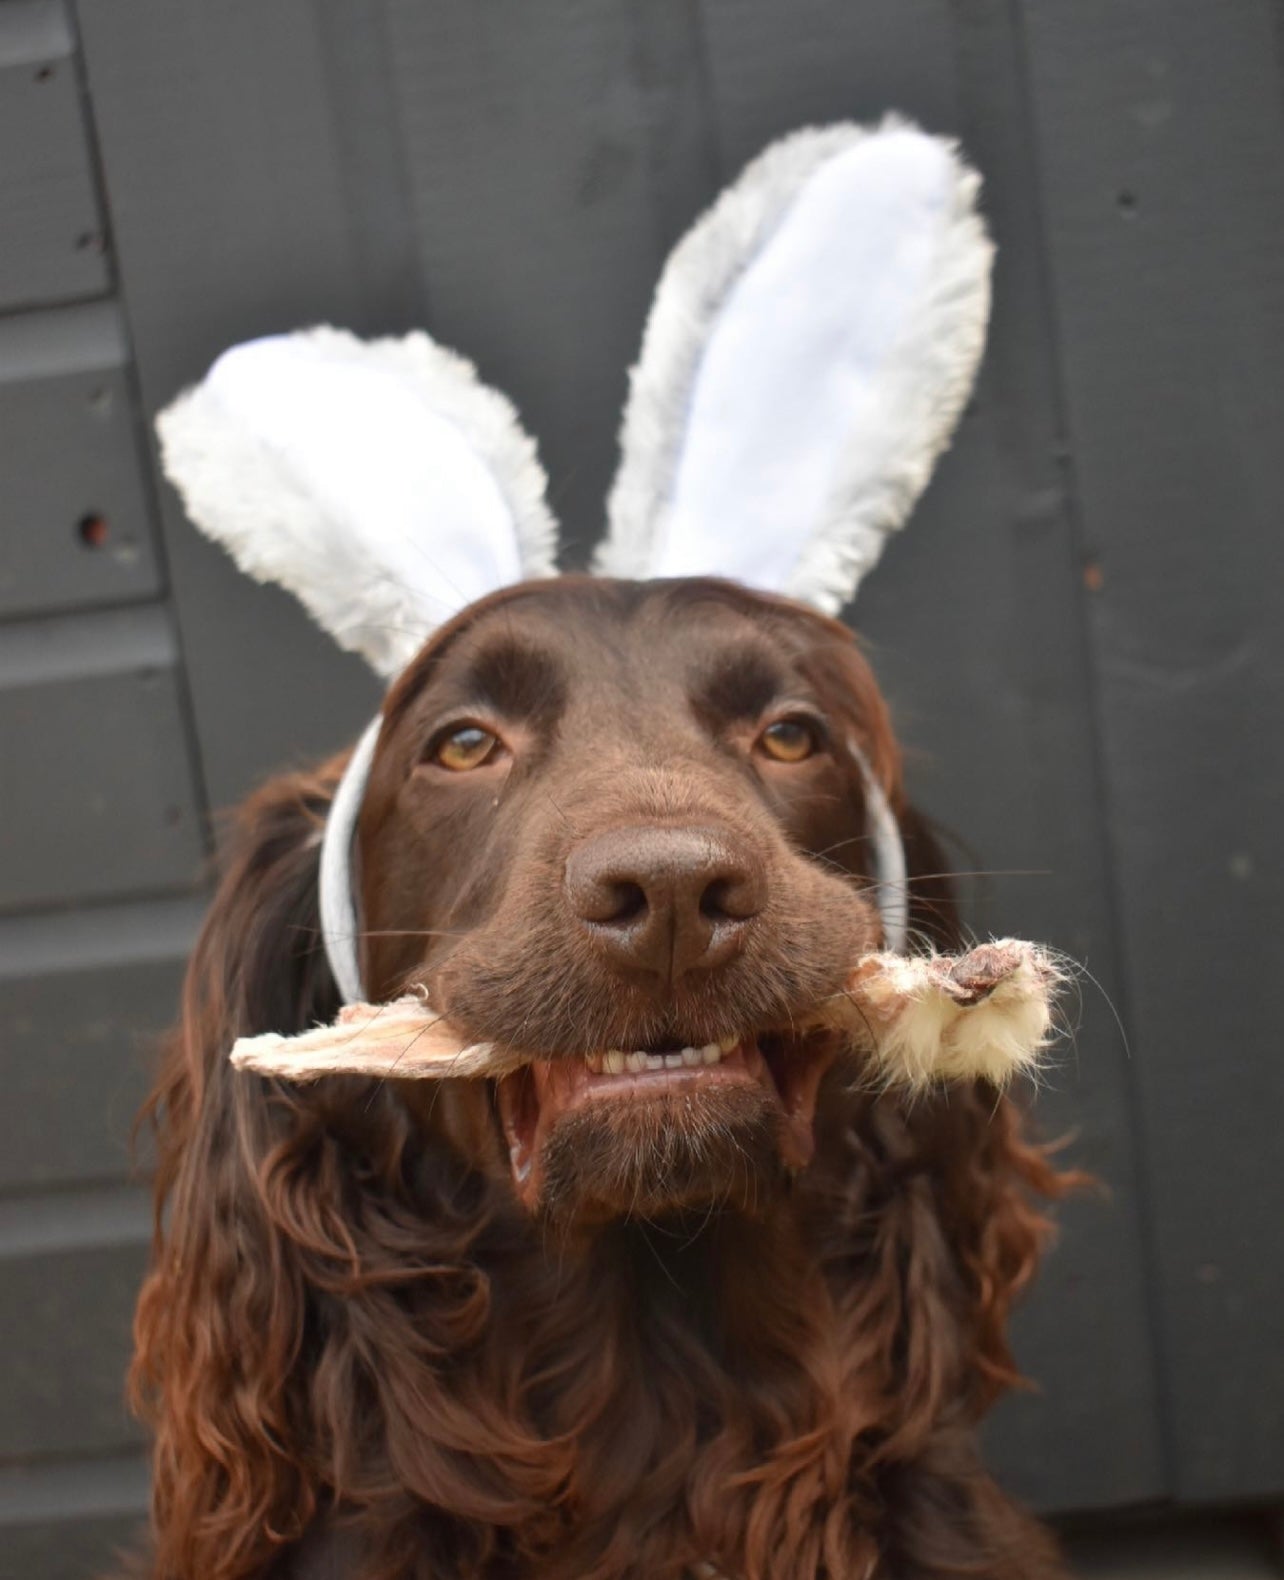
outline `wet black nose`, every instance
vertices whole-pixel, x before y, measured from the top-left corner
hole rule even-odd
[[[653,972],[672,983],[693,970],[717,967],[739,950],[746,927],[762,907],[765,886],[761,866],[730,832],[714,828],[639,826],[608,831],[584,841],[569,855],[565,871],[565,891],[571,911],[609,957],[621,966]]]

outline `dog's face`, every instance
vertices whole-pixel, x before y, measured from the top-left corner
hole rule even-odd
[[[782,1178],[810,1161],[817,1088],[836,1050],[826,1035],[799,1030],[882,932],[866,880],[868,855],[861,772],[852,745],[885,762],[891,743],[879,695],[849,635],[834,623],[792,604],[713,582],[633,583],[570,579],[524,586],[474,607],[432,642],[392,694],[359,829],[367,984],[381,998],[416,983],[469,1039],[516,1045],[537,1061],[499,1083],[449,1082],[424,1102],[425,1117],[482,1168],[503,1169],[530,1210],[585,1221],[763,1201]]]

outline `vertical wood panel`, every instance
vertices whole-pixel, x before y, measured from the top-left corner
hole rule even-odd
[[[786,6],[771,0],[702,0],[709,56],[709,69],[726,181],[771,139],[801,126],[839,120],[876,121],[891,109],[918,118],[931,131],[951,131],[956,124],[950,10],[947,0],[793,0]]]
[[[304,0],[208,7],[197,0],[86,0],[78,14],[125,302],[145,405],[150,414],[204,373],[216,355],[236,340],[326,320],[360,330],[364,323],[363,275],[352,240],[335,150],[335,131],[313,13]],[[285,594],[254,586],[188,525],[171,490],[163,489],[163,521],[196,724],[211,803],[228,805],[272,768],[325,754],[352,737],[373,710],[380,688],[358,659],[339,653]]]
[[[94,188],[91,151],[81,113],[71,37],[60,0],[6,0],[0,7],[0,238],[0,306],[6,309],[99,294],[108,287],[105,241]]]
[[[707,0],[711,70],[723,144],[735,164],[785,128],[836,118],[876,119],[893,106],[935,130],[957,132],[986,180],[984,207],[1000,248],[991,339],[977,397],[919,510],[861,591],[853,611],[909,749],[910,792],[960,841],[953,858],[964,867],[1026,874],[969,885],[969,920],[980,929],[1047,938],[1090,964],[1109,990],[1117,975],[1093,737],[1078,558],[1061,473],[1061,444],[1044,296],[1036,176],[1029,161],[1019,58],[1008,7],[928,0],[836,6],[813,0],[800,9]],[[1078,1202],[1062,1210],[1062,1238],[1018,1324],[1019,1357],[1039,1391],[1007,1402],[989,1432],[990,1458],[1008,1485],[1041,1507],[1081,1507],[1151,1498],[1163,1490],[1124,1050],[1112,1014],[1095,988],[1086,987],[1075,1042],[1038,1097],[1037,1118],[1045,1134],[1077,1132],[1071,1158],[1109,1181],[1112,1202]]]
[[[559,0],[536,7],[514,0],[479,6],[468,0],[442,0],[428,8],[414,0],[389,0],[388,10],[410,187],[433,332],[477,360],[484,377],[510,392],[537,438],[551,478],[551,496],[570,540],[583,549],[599,536],[616,455],[616,433],[632,360],[662,252],[653,195],[647,113],[659,100],[641,89],[635,57],[644,41],[655,47],[656,16],[647,41],[636,34],[633,0]],[[658,18],[681,24],[684,8],[655,7]]]
[[[1025,6],[1073,456],[1088,550],[1096,562],[1093,637],[1115,856],[1158,1261],[1158,1302],[1177,1493],[1189,1497],[1247,1497],[1284,1491],[1284,1353],[1278,1339],[1284,1300],[1284,1177],[1278,1136],[1284,1081],[1278,1041],[1283,1008],[1277,959],[1284,695],[1284,356],[1284,159],[1276,9],[1265,0],[1208,5],[1196,0],[1045,0]]]

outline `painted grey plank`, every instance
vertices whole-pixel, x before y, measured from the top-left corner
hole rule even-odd
[[[70,1518],[137,1515],[146,1508],[149,1480],[146,1462],[139,1456],[131,1454],[111,1457],[0,1467],[0,1529],[8,1530],[26,1520],[46,1520],[60,1515]]]
[[[1045,1508],[1079,1509],[1150,1501],[1167,1491],[1140,1160],[1136,1153],[1136,1103],[1129,1055],[1111,1003],[1122,1004],[1122,972],[1103,813],[1102,767],[1094,730],[1085,602],[1074,502],[1065,485],[1064,438],[1037,165],[1033,153],[1021,35],[1009,0],[982,0],[954,10],[959,136],[984,176],[983,204],[998,245],[992,332],[974,419],[988,432],[996,463],[996,508],[1006,525],[1014,576],[1010,603],[984,584],[971,586],[976,601],[1011,622],[1005,668],[1024,677],[1015,698],[1001,674],[996,692],[979,686],[970,701],[1005,717],[1009,743],[999,775],[969,765],[966,690],[937,711],[954,760],[947,773],[970,786],[977,803],[956,815],[945,774],[937,779],[944,814],[970,838],[986,838],[977,864],[1032,873],[982,885],[971,909],[985,927],[1049,937],[1088,968],[1072,1012],[1077,1032],[1035,1109],[1044,1135],[1073,1137],[1067,1158],[1098,1175],[1106,1191],[1069,1204],[1060,1212],[1060,1237],[1037,1288],[1015,1323],[1018,1358],[1038,1388],[1004,1401],[987,1436],[993,1462],[1014,1491]],[[954,531],[951,500],[941,512],[944,533]],[[1037,810],[1017,813],[1013,802],[1032,797]]]
[[[8,0],[0,9],[0,235],[0,309],[102,293],[108,286],[105,240],[95,192],[90,151],[82,120],[72,47],[62,8],[45,0]]]
[[[206,894],[187,897],[99,906],[78,910],[0,917],[0,983],[69,973],[127,969],[141,965],[184,960],[192,948],[208,902]]]
[[[709,91],[707,45],[699,0],[635,0],[630,10],[634,37],[631,53],[632,67],[641,113],[653,223],[660,257],[664,257],[716,193],[720,184],[717,132]]]
[[[0,1261],[5,1297],[0,1306],[0,1334],[6,1356],[6,1382],[0,1397],[0,1456],[15,1458],[52,1454],[112,1452],[135,1444],[142,1434],[124,1407],[124,1378],[130,1352],[133,1309],[147,1251],[144,1234],[133,1240],[4,1256]]]
[[[365,280],[335,154],[337,136],[312,6],[300,0],[260,7],[207,6],[196,0],[87,0],[78,13],[120,275],[146,409],[154,413],[233,341],[322,320],[363,328],[381,315],[365,306]],[[173,493],[164,489],[162,518],[193,711],[211,804],[232,803],[270,769],[333,751],[355,734],[375,707],[379,688],[357,659],[340,655],[283,593],[254,587],[186,523]]]
[[[1284,770],[1279,721],[1284,703],[1284,447],[1284,165],[1276,8],[1264,0],[1209,6],[1194,0],[1052,0],[1025,8],[1074,467],[1096,587],[1092,632],[1110,812],[1158,1266],[1158,1305],[1176,1492],[1183,1497],[1251,1498],[1284,1492],[1284,1355],[1278,1341],[1284,1298],[1284,1181],[1277,1120],[1284,1101],[1276,886],[1282,860],[1278,789]]]
[[[6,745],[0,760],[0,909],[14,910],[81,899],[191,888],[198,878],[204,852],[180,706],[172,637],[158,608],[29,623],[0,630],[0,737]]]
[[[139,1549],[148,1506],[149,1482],[147,1462],[138,1455],[0,1468],[0,1580],[85,1580],[117,1571],[122,1551]]]
[[[103,907],[79,913],[0,918],[0,1081],[10,1098],[0,1110],[0,1190],[74,1184],[125,1176],[147,1155],[131,1155],[130,1131],[155,1069],[161,1033],[175,1020],[184,960],[196,933],[201,901],[181,900],[134,906]]]
[[[70,54],[74,46],[64,0],[8,0],[0,17],[0,68],[28,64],[38,65]]]
[[[708,49],[708,69],[726,180],[770,140],[800,126],[841,120],[876,121],[891,109],[916,117],[931,131],[952,131],[956,121],[950,16],[955,7],[946,0],[794,0],[787,6],[772,0],[701,0]]]
[[[958,840],[953,865],[1016,874],[966,884],[969,920],[976,929],[1048,938],[1115,984],[1115,952],[1092,730],[1078,559],[1060,471],[1060,434],[1045,297],[1036,174],[1028,157],[1021,60],[1006,4],[807,4],[801,9],[706,2],[714,94],[722,143],[733,168],[773,136],[796,126],[843,118],[876,120],[890,108],[912,115],[934,129],[958,132],[986,180],[986,210],[1000,248],[991,340],[977,398],[919,511],[860,593],[852,617],[866,638],[906,746],[911,792]],[[1077,1038],[1037,1099],[1038,1126],[1047,1135],[1075,1131],[1072,1159],[1110,1181],[1112,1203],[1079,1202],[1061,1210],[1061,1240],[1017,1325],[1019,1358],[1039,1391],[1006,1402],[987,1435],[991,1462],[1016,1493],[1046,1509],[1097,1506],[1148,1499],[1163,1491],[1125,1055],[1111,1012],[1095,989],[1087,988]]]
[[[72,1191],[0,1196],[0,1259],[67,1254],[145,1240],[151,1227],[149,1192],[139,1183],[118,1182]]]
[[[114,305],[103,303],[0,319],[0,616],[25,615],[63,608],[130,601],[155,593],[161,581],[134,419],[122,325]]]
[[[397,333],[426,322],[425,285],[420,272],[407,184],[406,160],[395,110],[394,73],[391,44],[382,5],[354,7],[346,0],[312,0],[333,139],[335,165],[364,310],[361,328],[367,333]]]
[[[133,1166],[130,1142],[131,1126],[149,1087],[156,1056],[152,1047],[174,1016],[182,967],[169,963],[93,972],[73,972],[47,978],[0,982],[0,1065],[8,1098],[0,1115],[0,1190],[116,1178],[128,1174]]]
[[[411,197],[434,334],[476,359],[484,377],[509,391],[538,440],[551,478],[552,498],[571,542],[582,552],[600,533],[627,378],[662,252],[653,192],[649,114],[664,107],[640,86],[638,56],[663,46],[638,34],[629,0],[563,0],[537,7],[509,0],[482,7],[465,0],[442,0],[428,8],[411,0],[389,0],[387,7]],[[662,20],[684,21],[670,7]]]

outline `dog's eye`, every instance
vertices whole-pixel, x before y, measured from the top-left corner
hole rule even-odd
[[[487,730],[471,725],[457,729],[440,739],[430,753],[432,760],[451,771],[462,772],[480,767],[489,760],[499,745],[498,738]]]
[[[817,745],[815,729],[808,721],[798,718],[786,718],[777,721],[767,727],[760,736],[759,743],[766,755],[780,762],[797,763],[813,755]]]

